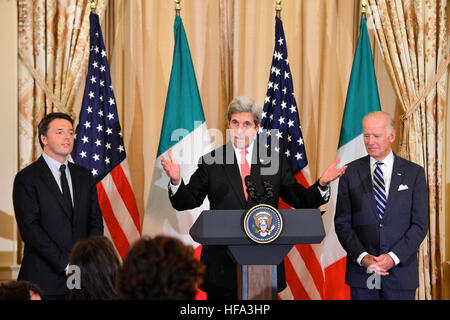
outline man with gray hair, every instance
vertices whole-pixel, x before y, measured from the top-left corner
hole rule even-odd
[[[277,208],[280,196],[287,204],[295,208],[316,208],[328,201],[329,195],[329,183],[343,174],[346,168],[336,169],[339,159],[332,164],[322,175],[320,179],[310,187],[306,188],[297,183],[289,163],[285,155],[275,152],[270,153],[265,146],[256,139],[261,120],[261,108],[256,102],[247,97],[238,97],[229,104],[228,111],[228,125],[231,141],[201,158],[196,171],[191,177],[189,182],[186,186],[180,177],[180,168],[169,149],[170,161],[161,157],[162,166],[170,179],[169,192],[170,201],[175,209],[180,211],[195,208],[202,204],[207,195],[211,210],[222,209],[246,209],[248,198],[245,177],[250,176],[259,194],[262,190],[262,181],[270,181],[273,188],[273,197],[265,203]],[[203,246],[201,260],[206,266],[206,275],[204,283],[201,289],[207,292],[208,300],[223,299],[237,300],[237,274],[236,265],[228,254],[225,246]],[[286,286],[283,263],[278,268],[277,276],[278,282],[278,291],[283,290]],[[275,168],[268,168],[271,164],[276,163]],[[269,161],[262,161],[263,157]]]
[[[351,299],[360,300],[409,300],[415,298],[415,291],[419,284],[417,251],[428,230],[428,208],[427,189],[424,168],[394,154],[391,145],[395,138],[394,121],[387,112],[376,111],[366,115],[363,120],[363,138],[368,155],[349,163],[346,173],[340,178],[335,218],[335,230],[341,244],[347,253],[346,272],[346,282],[351,288]]]

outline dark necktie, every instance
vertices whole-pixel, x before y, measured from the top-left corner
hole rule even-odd
[[[61,182],[62,192],[65,202],[67,208],[69,209],[70,217],[72,220],[73,210],[72,201],[70,191],[65,171],[66,166],[64,165],[66,164],[62,164],[59,169],[61,174]]]
[[[374,193],[379,217],[382,219],[384,214],[386,203],[387,197],[386,199],[385,184],[383,174],[382,170],[381,170],[380,166],[383,165],[383,162],[376,162],[376,168],[374,172],[373,182],[374,188]]]

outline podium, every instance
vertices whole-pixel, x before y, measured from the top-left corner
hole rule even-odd
[[[321,212],[317,209],[291,209],[287,210],[279,210],[283,221],[283,228],[278,238],[272,242],[264,244],[257,243],[248,238],[243,227],[243,217],[246,210],[204,210],[189,231],[193,240],[204,245],[216,245],[227,246],[230,255],[238,266],[238,297],[243,300],[267,300],[276,299],[277,280],[276,266],[281,263],[294,244],[307,244],[320,243],[325,236],[325,232],[321,216]]]

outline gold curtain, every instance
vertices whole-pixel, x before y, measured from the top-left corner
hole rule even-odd
[[[19,16],[18,51],[19,59],[18,70],[19,122],[19,169],[21,169],[37,158],[41,151],[37,136],[37,125],[45,114],[56,110],[72,113],[75,100],[81,82],[84,81],[89,51],[89,17],[90,9],[88,0],[66,0],[52,1],[38,0],[32,1],[18,0]],[[102,12],[104,5],[104,0],[98,0],[98,12]]]
[[[380,0],[369,0],[368,11],[376,30],[377,41],[381,47],[387,70],[404,114],[401,118],[401,155],[423,166],[427,175],[429,198],[429,232],[419,250],[419,262],[420,284],[417,295],[419,299],[442,299],[442,287],[445,252],[445,229],[444,191],[445,171],[443,165],[445,157],[445,113],[447,102],[447,81],[448,65],[450,61],[449,46],[448,4],[446,0],[412,1]]]

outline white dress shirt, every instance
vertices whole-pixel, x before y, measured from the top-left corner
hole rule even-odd
[[[44,159],[51,171],[58,185],[61,192],[62,194],[61,177],[60,167],[62,164],[60,162],[54,159],[49,156],[44,152],[43,151],[42,155]],[[74,206],[74,202],[72,182],[70,172],[68,165],[68,160],[66,159],[67,160],[63,163],[66,167],[65,166],[65,171],[71,195],[72,202],[72,206]]]
[[[252,160],[252,156],[254,141],[246,148],[247,152],[246,157],[245,157],[251,171]],[[241,149],[234,146],[234,144],[232,144],[232,145],[234,149],[236,158],[239,164],[241,164],[242,157],[242,153],[244,149]],[[241,175],[242,177],[241,167],[242,166],[238,165],[239,169]]]

